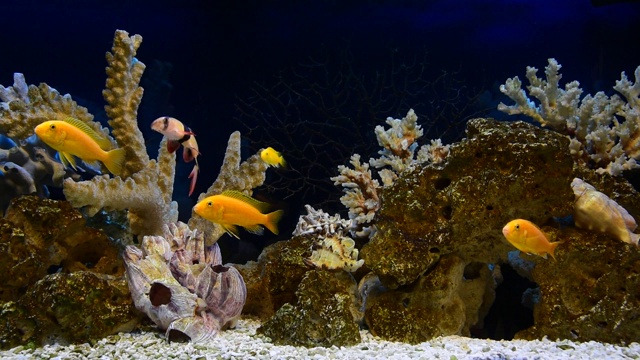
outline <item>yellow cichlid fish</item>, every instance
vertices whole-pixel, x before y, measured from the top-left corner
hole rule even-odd
[[[546,236],[536,225],[529,221],[522,219],[516,219],[505,225],[502,231],[507,240],[520,251],[530,254],[534,254],[546,258],[548,253],[550,255],[555,259],[554,253],[557,246],[563,242],[549,242]]]
[[[73,118],[69,118],[63,121],[55,120],[44,122],[35,127],[35,133],[41,140],[55,150],[59,152],[61,161],[65,166],[69,165],[76,170],[75,156],[90,164],[100,160],[113,175],[120,175],[125,158],[125,150],[121,148],[111,150],[111,144],[108,139],[98,134],[84,122]]]
[[[238,226],[244,227],[247,231],[258,234],[262,234],[262,225],[275,234],[279,233],[277,224],[283,213],[282,209],[269,213],[265,214],[268,210],[269,204],[258,201],[238,191],[226,191],[221,194],[208,197],[197,203],[193,209],[196,214],[210,221],[221,225],[228,233],[237,238],[239,238]]]
[[[277,151],[271,147],[269,147],[261,151],[260,155],[262,160],[270,166],[280,167],[285,168],[286,166],[286,162],[281,153]]]

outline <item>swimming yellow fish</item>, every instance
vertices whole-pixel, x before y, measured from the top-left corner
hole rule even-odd
[[[544,257],[546,260],[546,254],[550,255],[555,259],[554,253],[557,246],[563,242],[549,242],[546,236],[536,225],[529,221],[522,219],[516,219],[505,225],[502,231],[506,239],[519,250],[529,254],[533,254]]]
[[[125,158],[125,150],[121,148],[111,150],[111,144],[108,139],[98,134],[84,122],[73,118],[69,118],[63,121],[56,120],[46,121],[36,126],[35,131],[36,135],[45,143],[55,150],[59,152],[61,161],[65,166],[69,165],[76,170],[75,156],[90,164],[96,165],[96,161],[102,162],[113,175],[120,175]]]
[[[286,162],[282,155],[277,151],[271,147],[269,147],[261,151],[260,155],[262,160],[270,166],[286,168]]]
[[[281,217],[284,211],[280,210],[265,214],[268,210],[269,204],[258,201],[238,191],[226,191],[221,194],[208,197],[197,203],[193,209],[196,214],[212,222],[220,224],[228,233],[237,238],[239,238],[238,226],[244,227],[247,231],[261,235],[263,230],[261,225],[265,227],[275,234],[279,233],[277,223]]]

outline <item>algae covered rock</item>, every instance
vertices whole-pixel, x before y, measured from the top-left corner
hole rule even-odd
[[[298,302],[294,305],[288,303],[282,306],[274,316],[263,324],[256,332],[265,335],[278,345],[304,346],[308,347],[323,346],[346,346],[358,344],[361,340],[358,326],[354,320],[357,316],[355,295],[356,291],[356,283],[352,276],[345,272],[332,272],[324,270],[311,270],[306,273],[296,292]]]
[[[64,344],[86,342],[92,340],[98,340],[110,334],[131,331],[140,321],[140,314],[136,312],[124,278],[84,271],[69,273],[60,273],[49,275],[39,281],[17,302],[5,303],[0,316],[0,321],[6,324],[2,337],[2,345],[13,346],[17,343],[31,342],[37,345],[57,343]]]
[[[506,123],[483,119],[472,119],[467,126],[467,138],[451,146],[446,162],[440,165],[415,166],[413,170],[404,172],[393,184],[382,191],[383,204],[376,218],[377,231],[371,241],[362,248],[361,255],[366,265],[378,275],[385,286],[393,288],[412,283],[433,266],[441,256],[454,253],[465,262],[496,263],[507,258],[506,254],[513,248],[503,240],[501,229],[509,221],[516,218],[525,218],[543,226],[555,216],[566,216],[572,213],[573,195],[571,188],[573,162],[568,147],[569,139],[552,131],[539,128],[524,122]]]
[[[296,290],[309,267],[304,264],[303,259],[310,257],[312,241],[309,237],[301,236],[296,236],[289,240],[277,242],[264,248],[257,261],[251,261],[243,265],[234,265],[245,280],[247,291],[247,298],[242,314],[257,316],[264,320],[273,316],[278,309],[286,303],[297,303]]]
[[[470,336],[470,327],[478,323],[487,312],[495,297],[495,282],[488,267],[474,264],[466,267],[462,259],[454,255],[447,255],[442,257],[435,267],[420,277],[416,283],[408,287],[392,290],[372,291],[366,299],[365,320],[371,333],[387,340],[411,343],[419,343],[438,336],[457,335]]]
[[[540,287],[540,301],[534,308],[534,319],[535,325],[516,334],[516,338],[531,339],[538,339],[545,336],[551,339],[569,339],[575,341],[594,341],[629,344],[640,339],[640,250],[636,247],[602,234],[570,229],[559,234],[557,239],[565,241],[557,256],[558,262],[539,262],[532,272],[533,279]]]
[[[102,231],[85,227],[85,221],[81,214],[66,202],[44,199],[32,195],[14,198],[5,219],[0,220],[0,249],[5,255],[4,261],[0,262],[0,291],[1,299],[0,322],[5,325],[0,332],[0,347],[5,348],[30,343],[38,346],[54,342],[70,343],[98,339],[118,331],[129,329],[140,321],[140,316],[135,310],[123,277],[124,269],[118,248]]]

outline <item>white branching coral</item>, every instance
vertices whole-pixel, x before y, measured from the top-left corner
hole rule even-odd
[[[343,165],[337,167],[341,175],[331,178],[335,185],[341,185],[345,193],[340,200],[349,210],[349,218],[355,222],[352,231],[359,237],[370,237],[376,229],[372,223],[376,212],[381,206],[379,195],[380,186],[378,181],[372,177],[368,164],[380,170],[376,171],[384,186],[391,186],[402,171],[417,163],[423,164],[427,163],[438,164],[443,162],[449,154],[449,145],[443,145],[440,139],[432,140],[430,144],[422,146],[418,151],[417,158],[415,154],[418,146],[417,139],[423,135],[423,130],[417,123],[418,117],[411,108],[403,119],[388,118],[386,122],[392,127],[386,130],[381,126],[377,126],[375,130],[378,143],[384,148],[378,152],[382,157],[369,160],[369,164],[360,162],[360,154],[352,154],[351,161],[353,169]]]
[[[372,221],[376,211],[380,208],[381,204],[378,192],[380,188],[379,182],[373,178],[368,163],[361,164],[359,154],[353,154],[350,161],[354,168],[352,169],[343,165],[337,167],[341,175],[331,178],[335,185],[343,186],[345,194],[340,199],[342,203],[349,209],[349,219],[353,221],[356,232],[370,232],[369,225]]]
[[[388,116],[386,123],[392,127],[385,130],[383,126],[376,126],[375,132],[379,145],[383,147],[378,153],[383,156],[377,159],[371,159],[370,164],[377,168],[382,168],[388,165],[398,174],[404,170],[413,160],[414,153],[417,146],[416,140],[423,135],[423,131],[420,125],[417,125],[418,118],[413,109],[410,109],[407,114],[403,119],[395,119]]]
[[[564,90],[559,86],[561,65],[554,59],[548,59],[548,65],[545,69],[546,80],[537,77],[537,68],[527,67],[526,76],[530,84],[527,88],[529,95],[538,100],[539,104],[528,98],[518,77],[509,78],[499,90],[516,102],[512,105],[499,104],[498,109],[511,115],[522,114],[532,118],[543,126],[548,126],[571,137],[570,150],[575,159],[598,169],[600,173],[607,172],[613,175],[619,175],[622,171],[639,167],[637,161],[640,157],[640,65],[635,71],[635,83],[631,83],[623,72],[613,88],[624,96],[625,101],[618,95],[609,96],[601,92],[581,98],[583,92],[578,81],[573,81],[565,85]]]

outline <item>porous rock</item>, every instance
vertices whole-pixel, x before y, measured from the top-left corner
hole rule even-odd
[[[538,263],[532,272],[533,280],[539,285],[541,295],[539,303],[534,306],[534,326],[515,334],[516,338],[531,339],[538,339],[545,336],[552,340],[559,339],[569,339],[575,341],[595,341],[628,344],[640,338],[640,251],[633,245],[622,242],[606,234],[573,229],[568,229],[558,234],[558,240],[565,242],[556,255],[559,261]]]
[[[347,346],[356,344],[361,341],[358,325],[355,320],[354,306],[357,287],[355,281],[351,275],[343,271],[332,272],[327,270],[313,270],[306,273],[296,292],[298,302],[294,305],[288,303],[281,307],[274,316],[263,324],[256,332],[269,337],[274,343],[281,345],[304,346],[308,347],[323,346]]]

